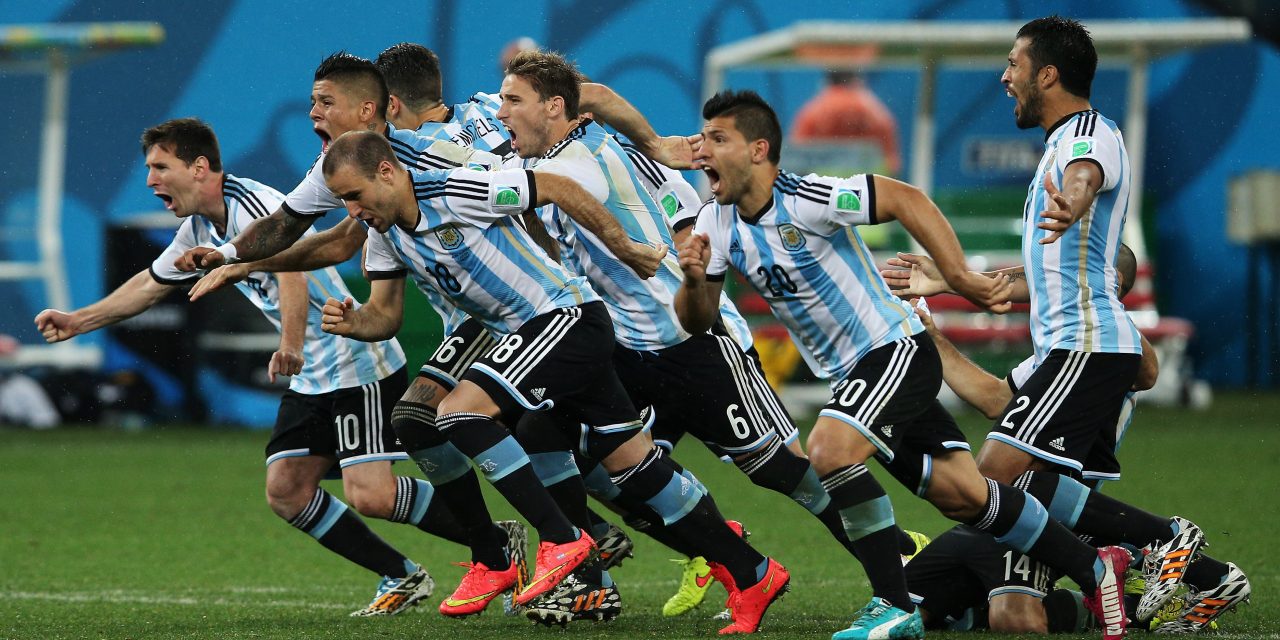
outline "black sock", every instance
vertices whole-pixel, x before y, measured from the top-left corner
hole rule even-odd
[[[888,497],[882,488],[864,465],[856,464],[834,470],[821,479],[822,485],[830,497],[831,507],[841,519],[848,547],[862,564],[875,596],[885,599],[895,607],[907,612],[913,612],[915,607],[908,594],[905,576],[898,552],[898,542],[892,507]]]
[[[1093,617],[1084,605],[1082,593],[1063,589],[1054,589],[1041,600],[1046,614],[1048,630],[1049,634],[1064,633],[1080,633],[1086,629]],[[1128,612],[1133,610],[1127,607]]]
[[[455,413],[438,418],[439,428],[459,450],[473,461],[491,483],[538,532],[540,540],[560,544],[576,540],[578,536],[574,528],[556,505],[537,477],[524,451],[508,431],[491,418],[481,414]]]
[[[639,464],[610,475],[623,496],[642,502],[655,512],[670,533],[684,540],[701,555],[726,567],[739,585],[753,585],[760,580],[767,565],[766,559],[735,534],[723,520],[714,504],[697,484],[677,471],[677,467],[663,458],[661,449],[653,448]]]
[[[406,477],[396,477],[396,493],[393,511],[388,521],[412,524],[423,531],[462,545],[469,545],[468,532],[457,521],[442,500],[433,500],[435,489],[430,483],[419,479]]]
[[[350,561],[379,575],[400,579],[407,576],[414,564],[379,537],[345,504],[321,488],[317,488],[313,498],[303,510],[288,523],[309,534],[325,547]]]
[[[1038,500],[1018,489],[987,479],[988,491],[987,504],[975,519],[965,523],[992,534],[999,542],[1010,545],[1035,559],[1070,576],[1087,593],[1092,593],[1096,588],[1102,565],[1095,549],[1082,541],[1058,521],[1050,518],[1047,511]]]
[[[1155,515],[1096,491],[1092,491],[1074,479],[1051,472],[1028,471],[1016,481],[1015,485],[1037,498],[1047,509],[1051,517],[1076,532],[1143,547],[1159,540],[1169,540],[1174,534],[1171,519]]]
[[[447,506],[452,517],[463,530],[474,562],[481,562],[491,569],[502,570],[508,566],[505,550],[506,533],[493,523],[471,462],[436,426],[436,411],[427,405],[399,401],[393,412],[392,425],[402,445],[431,483],[439,502]]]

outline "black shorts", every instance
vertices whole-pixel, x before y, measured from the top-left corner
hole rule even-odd
[[[376,382],[317,395],[306,395],[287,390],[281,400],[275,426],[265,451],[268,465],[281,458],[307,456],[336,456],[341,467],[372,461],[408,459],[389,423],[393,408],[407,389],[407,374],[404,368]]]
[[[418,376],[428,378],[434,381],[447,390],[452,390],[470,366],[498,343],[485,327],[473,318],[469,318],[443,339],[437,348],[420,369]]]
[[[462,378],[480,386],[499,407],[501,421],[513,429],[526,411],[553,411],[558,418],[600,433],[634,432],[641,428],[639,416],[613,368],[612,355],[615,344],[612,319],[602,302],[593,302],[580,306],[557,310],[532,318],[517,331],[505,337],[467,370]]]
[[[1053,350],[1018,390],[987,437],[1014,447],[1058,467],[1067,474],[1079,479],[1091,450],[1114,452],[1116,445],[1116,427],[1124,401],[1137,375],[1141,359],[1141,355]]]
[[[821,411],[819,416],[836,419],[854,428],[876,446],[878,459],[887,465],[893,462],[899,452],[940,454],[959,448],[967,448],[964,436],[949,413],[936,400],[942,381],[941,362],[935,345],[927,333],[922,332],[876,348],[860,359],[852,371],[833,386],[833,396]]]
[[[938,536],[904,567],[908,589],[915,603],[930,613],[930,628],[944,628],[951,622],[962,619],[968,609],[985,609],[989,599],[998,595],[1014,593],[1043,598],[1060,576],[1048,568],[1016,550],[998,542],[989,534],[965,525],[958,525]]]
[[[1119,417],[1114,426],[1114,432],[1109,437],[1099,438],[1085,459],[1082,474],[1084,480],[1094,484],[1090,485],[1096,488],[1098,483],[1106,481],[1118,481],[1121,476],[1121,466],[1117,456],[1118,450],[1131,423],[1136,405],[1135,395],[1131,392],[1125,396]],[[1108,442],[1113,442],[1115,446],[1107,446]]]
[[[652,422],[651,433],[655,441],[666,448],[672,447],[684,433],[689,433],[708,445],[716,454],[737,457],[756,451],[772,441],[795,439],[795,429],[791,419],[750,358],[735,341],[726,336],[705,333],[692,336],[679,344],[656,351],[636,351],[619,345],[615,348],[613,361],[619,377],[635,405],[648,408]]]

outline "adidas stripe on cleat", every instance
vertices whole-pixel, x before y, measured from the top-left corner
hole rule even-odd
[[[1199,527],[1184,518],[1175,516],[1173,520],[1179,527],[1179,532],[1170,540],[1153,548],[1147,555],[1143,564],[1146,589],[1136,608],[1135,617],[1140,620],[1145,620],[1150,618],[1171,599],[1182,582],[1186,569],[1196,556],[1203,541],[1203,533]]]
[[[1216,619],[1240,603],[1249,601],[1251,593],[1251,585],[1244,573],[1233,563],[1228,563],[1228,573],[1220,585],[1205,591],[1188,593],[1180,613],[1172,620],[1164,622],[1155,628],[1155,633],[1168,634],[1178,634],[1197,633],[1216,624]]]
[[[420,567],[416,571],[403,578],[383,577],[371,602],[364,608],[351,613],[351,617],[367,617],[395,615],[417,604],[431,595],[434,589],[434,581],[425,570]]]
[[[605,586],[589,582],[581,577],[580,571],[569,575],[554,588],[526,605],[526,616],[534,622],[546,625],[558,624],[563,626],[574,620],[611,621],[620,614],[622,607],[620,595],[616,585]]]

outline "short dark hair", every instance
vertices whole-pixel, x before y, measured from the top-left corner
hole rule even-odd
[[[421,111],[442,103],[442,77],[439,60],[436,54],[424,46],[408,42],[402,42],[389,47],[381,52],[374,61],[374,65],[381,72],[389,92],[414,111]]]
[[[1122,243],[1120,246],[1115,266],[1119,276],[1122,280],[1118,298],[1124,298],[1134,286],[1137,275],[1137,257],[1128,245]]]
[[[775,165],[779,163],[782,144],[781,128],[776,113],[761,96],[752,90],[735,91],[726,89],[716,94],[705,103],[702,112],[704,120],[722,116],[733,117],[736,129],[750,141],[764,139],[769,145],[768,160]]]
[[[189,117],[170,120],[146,129],[141,136],[141,145],[144,156],[152,146],[158,145],[166,151],[170,152],[189,166],[200,156],[206,157],[211,171],[222,172],[219,146],[215,133],[209,125],[196,118]]]
[[[1072,94],[1086,99],[1090,98],[1091,86],[1097,68],[1097,54],[1089,31],[1079,21],[1054,15],[1026,23],[1017,33],[1017,38],[1026,38],[1028,42],[1027,52],[1032,64],[1032,72],[1037,73],[1042,67],[1052,65],[1057,69],[1062,87]]]
[[[371,61],[344,51],[338,51],[325,58],[316,69],[313,82],[327,80],[342,85],[345,90],[352,91],[361,101],[370,100],[375,102],[375,107],[379,116],[385,116],[388,99],[388,90],[382,74]]]
[[[371,131],[356,130],[342,134],[329,147],[322,166],[323,175],[327,178],[344,166],[350,165],[365,178],[373,179],[380,161],[390,161],[395,167],[400,167],[393,150],[383,134]]]
[[[527,81],[538,92],[540,100],[545,101],[559,95],[564,100],[566,117],[571,120],[578,118],[580,95],[579,83],[582,76],[576,66],[559,53],[534,49],[520,51],[510,62],[504,72],[508,75],[515,75]]]

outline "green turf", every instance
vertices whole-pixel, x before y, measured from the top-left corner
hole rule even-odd
[[[334,556],[269,513],[262,496],[262,433],[171,428],[140,431],[65,429],[44,433],[0,430],[0,485],[6,494],[0,524],[0,638],[365,638],[504,637],[713,637],[720,624],[709,619],[724,596],[717,586],[705,606],[682,619],[666,620],[657,612],[679,577],[670,552],[637,535],[637,556],[616,572],[627,608],[612,625],[578,624],[565,631],[529,627],[527,622],[490,613],[468,621],[445,620],[434,611],[439,595],[429,605],[393,619],[351,619],[346,613],[365,604],[377,580]],[[1223,620],[1223,632],[1237,638],[1277,637],[1280,613],[1274,597],[1280,571],[1267,549],[1280,524],[1277,504],[1280,464],[1280,396],[1222,396],[1207,413],[1142,407],[1122,452],[1127,480],[1107,490],[1159,512],[1184,514],[1205,526],[1215,556],[1235,561],[1251,575],[1254,604]],[[694,443],[685,443],[677,454],[711,487],[726,514],[747,521],[757,547],[780,558],[793,573],[793,591],[769,612],[762,638],[825,638],[848,623],[848,616],[870,593],[861,571],[806,513],[786,499],[751,488],[734,468],[719,463]],[[464,559],[463,549],[402,526],[378,522],[373,527],[410,556],[427,565],[445,592],[454,586],[463,570],[448,563]],[[891,487],[900,523],[935,535],[948,525],[924,503]],[[979,443],[985,421],[963,416],[971,442]]]

